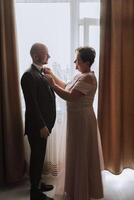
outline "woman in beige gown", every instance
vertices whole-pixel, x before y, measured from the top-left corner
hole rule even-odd
[[[76,75],[72,81],[66,84],[60,80],[51,72],[48,73],[53,77],[48,76],[48,80],[51,85],[54,89],[57,94],[62,98],[67,101],[67,138],[66,147],[65,186],[66,200],[83,200],[98,199],[103,198],[103,191],[101,174],[100,163],[100,158],[99,153],[98,142],[97,123],[93,107],[93,102],[97,86],[97,83],[95,75],[91,70],[91,66],[94,61],[95,57],[95,53],[94,48],[86,47],[76,49],[76,59],[75,61],[76,67],[80,72],[80,74]]]

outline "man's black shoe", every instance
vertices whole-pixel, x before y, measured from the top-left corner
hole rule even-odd
[[[30,200],[53,200],[55,199],[51,198],[44,194],[38,189],[31,189],[30,192]]]
[[[48,185],[42,182],[40,185],[40,190],[43,192],[45,192],[53,190],[54,186],[52,185]]]

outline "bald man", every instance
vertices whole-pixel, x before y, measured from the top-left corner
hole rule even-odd
[[[33,62],[30,68],[23,75],[21,79],[21,84],[25,101],[26,108],[25,115],[25,134],[27,135],[31,150],[30,161],[30,167],[29,171],[31,187],[30,192],[30,200],[53,200],[51,198],[42,193],[53,189],[53,185],[47,185],[40,182],[46,150],[47,139],[50,134],[55,122],[56,113],[55,102],[55,95],[52,89],[49,85],[45,76],[42,72],[43,65],[48,63],[49,56],[48,49],[44,44],[36,43],[31,47],[30,54]]]

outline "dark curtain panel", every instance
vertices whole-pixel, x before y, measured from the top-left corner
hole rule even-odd
[[[22,122],[20,104],[19,90],[18,73],[18,69],[16,45],[15,27],[14,12],[14,0],[1,0],[0,3],[0,185],[11,183],[21,180],[24,175],[25,169],[25,163],[24,152]]]
[[[99,92],[98,119],[102,142],[103,151],[104,157],[105,169],[109,170],[114,173],[119,174],[125,167],[134,168],[134,0],[101,0],[101,15],[100,56],[100,69]]]

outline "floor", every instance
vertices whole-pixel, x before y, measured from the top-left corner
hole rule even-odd
[[[134,200],[134,170],[126,169],[125,169],[122,174],[116,176],[107,171],[103,171],[103,180],[104,188],[105,200]],[[28,181],[25,182],[20,184],[14,187],[12,187],[4,189],[0,189],[0,200],[29,200],[29,185]],[[58,197],[54,197],[54,194],[55,196],[55,187],[54,190],[50,192],[47,193],[47,195],[52,197],[56,200],[60,200],[62,199]]]

